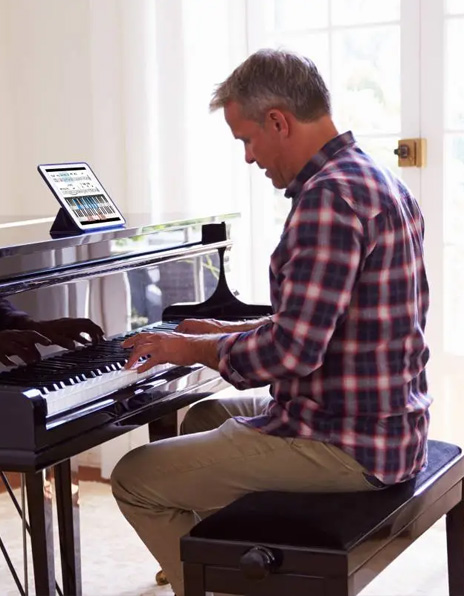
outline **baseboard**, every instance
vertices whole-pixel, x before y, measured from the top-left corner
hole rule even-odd
[[[101,469],[99,468],[87,466],[79,466],[78,471],[78,477],[79,481],[91,481],[96,482],[109,483],[109,479],[103,478],[101,475]],[[5,475],[10,485],[13,489],[19,488],[21,483],[20,478],[20,474],[15,472],[4,472]],[[0,480],[0,494],[6,492],[6,488],[2,480]]]

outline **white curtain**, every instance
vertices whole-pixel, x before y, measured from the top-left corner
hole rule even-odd
[[[40,0],[1,0],[0,5],[0,125],[5,134],[0,135],[0,215],[35,216],[53,215],[57,209],[56,202],[36,172],[36,164],[77,160],[89,161],[107,189],[125,213],[148,213],[148,219],[169,215],[180,216],[201,212],[242,210],[248,199],[248,185],[245,167],[238,165],[241,155],[220,115],[208,115],[208,101],[214,85],[224,79],[246,54],[245,0],[79,0]]]
[[[0,0],[0,129],[0,214],[22,218],[55,215],[59,206],[36,172],[36,164],[83,160],[89,162],[107,190],[125,214],[146,214],[146,221],[242,211],[244,224],[238,250],[244,255],[248,246],[247,224],[249,192],[248,173],[242,162],[242,149],[233,139],[220,114],[209,115],[208,103],[215,84],[222,81],[246,55],[245,0],[65,0]],[[116,280],[111,276],[100,281],[97,292],[90,296],[91,313],[100,321],[113,320],[116,304],[103,298],[113,294],[111,286]],[[132,433],[117,446],[105,445],[102,451],[102,464],[106,475],[120,454],[146,438],[134,437]],[[122,320],[127,316],[127,289],[120,292]],[[233,287],[246,286],[245,270],[242,266],[240,280],[232,282]],[[87,287],[69,302],[86,300]]]

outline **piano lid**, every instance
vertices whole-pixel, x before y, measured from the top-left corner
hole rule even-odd
[[[144,214],[133,214],[126,216],[127,224],[125,228],[117,228],[55,238],[50,238],[50,229],[55,217],[45,218],[29,218],[25,220],[18,220],[11,217],[0,217],[0,257],[29,254],[35,254],[52,250],[118,240],[140,238],[146,236],[156,234],[161,238],[166,231],[194,229],[199,240],[201,233],[201,225],[230,219],[238,216],[237,212],[197,217],[166,215],[156,220],[151,216]]]
[[[0,219],[0,295],[19,292],[21,287],[11,286],[12,282],[52,270],[66,270],[71,275],[71,267],[78,268],[85,264],[96,265],[110,264],[110,260],[120,260],[178,248],[183,250],[190,246],[201,243],[203,225],[225,221],[230,224],[239,214],[231,213],[189,218],[164,217],[152,222],[147,215],[137,214],[126,216],[127,224],[125,228],[118,228],[56,238],[51,238],[49,232],[54,218],[39,218],[16,222],[7,218]]]

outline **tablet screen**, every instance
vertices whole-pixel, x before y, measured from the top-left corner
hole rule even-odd
[[[39,170],[51,189],[68,212],[82,229],[120,225],[124,223],[124,219],[87,163],[70,164],[40,165]]]

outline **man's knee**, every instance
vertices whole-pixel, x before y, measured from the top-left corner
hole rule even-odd
[[[180,434],[184,435],[211,430],[216,428],[222,424],[228,416],[220,399],[206,399],[196,403],[189,408],[180,426]]]
[[[137,467],[137,460],[140,447],[125,454],[116,465],[111,473],[110,480],[112,492],[117,501],[125,501],[132,492],[134,485],[135,475],[135,471]]]

